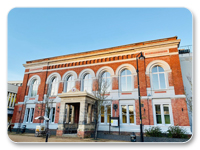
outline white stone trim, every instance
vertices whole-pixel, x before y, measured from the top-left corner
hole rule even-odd
[[[83,79],[84,75],[87,73],[91,74],[91,77],[94,78],[95,78],[95,74],[93,70],[88,68],[89,69],[86,69],[82,70],[79,74],[78,79]]]
[[[136,75],[136,70],[133,65],[126,63],[128,64],[123,64],[118,67],[115,72],[115,75],[120,76],[121,71],[125,69],[129,69],[127,70],[131,71],[132,75]]]
[[[96,78],[99,78],[102,74],[102,73],[106,71],[110,73],[111,77],[112,76],[114,75],[114,71],[111,67],[107,66],[103,66],[105,67],[102,67],[98,70],[96,74]]]
[[[34,79],[38,80],[38,87],[41,82],[40,76],[36,75],[33,76],[29,79],[29,80],[27,84],[27,86],[30,86],[32,82]]]
[[[73,77],[74,75],[74,80],[78,79],[77,78],[77,73],[76,72],[71,70],[72,71],[68,71],[63,75],[62,79],[63,83],[66,79],[67,78],[72,75]]]
[[[161,66],[164,70],[166,72],[171,72],[171,69],[168,63],[162,60],[155,60],[151,62],[147,65],[146,70],[146,74],[150,74],[152,72],[152,68],[157,65]]]
[[[173,115],[171,103],[171,99],[152,99],[152,105],[153,115],[154,121],[154,125],[159,126],[168,126],[166,127],[170,126],[174,126]],[[158,105],[159,105],[163,106],[165,104],[169,105],[170,122],[170,124],[165,124],[162,122],[162,124],[157,124],[156,121],[156,116],[155,107],[153,106]],[[164,114],[164,111],[162,107],[161,110],[162,114],[161,112],[162,121],[163,121],[164,117],[163,118]]]
[[[49,84],[51,80],[53,77],[57,77],[58,79],[58,84],[61,80],[61,77],[59,73],[55,72],[53,73],[52,73],[47,77],[46,84]]]

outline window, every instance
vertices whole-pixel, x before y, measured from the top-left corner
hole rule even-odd
[[[162,124],[164,125],[171,124],[170,113],[170,111],[169,104],[158,104],[154,105],[155,112],[156,124]]]
[[[54,96],[57,95],[58,89],[58,79],[59,78],[56,77],[52,78],[52,79],[49,86],[50,92],[49,90],[50,96]]]
[[[34,112],[34,108],[31,108],[31,109],[30,122],[32,123],[33,122]]]
[[[47,116],[50,120],[49,121],[50,123],[54,123],[55,119],[55,107],[51,107],[53,108],[47,108],[46,113],[46,118]]]
[[[104,107],[105,106],[101,106],[101,123],[104,123],[105,117],[104,112],[105,114]]]
[[[152,73],[152,82],[153,88],[154,90],[159,89],[166,89],[165,78],[165,73],[163,68],[159,66],[155,66],[154,68],[153,66]]]
[[[67,79],[67,84],[66,82],[67,86],[67,91],[66,89],[67,92],[71,90],[75,85],[74,78],[74,76],[69,76]]]
[[[134,124],[135,122],[134,109],[134,105],[121,105],[121,110],[122,122],[121,120],[122,124]]]
[[[34,79],[30,87],[30,96],[33,97],[37,95],[38,87],[38,80],[35,79],[35,81]]]
[[[83,85],[83,88],[82,88],[84,92],[86,90],[88,92],[92,92],[92,79],[90,74],[86,74],[83,79],[83,83],[82,81]]]
[[[26,114],[25,117],[26,115],[25,119],[26,117],[25,121],[28,122],[29,120],[29,118],[30,108],[27,108],[26,110]]]
[[[111,105],[102,105],[101,108],[101,118],[100,119],[101,123],[109,123],[111,115]]]
[[[111,113],[111,105],[107,105],[106,107],[107,113],[107,123],[111,122],[110,121]]]
[[[34,112],[34,108],[27,108],[25,112],[24,122],[28,123],[32,123],[33,122]]]
[[[101,82],[102,82],[101,86],[103,91],[110,92],[111,90],[111,76],[109,72],[104,72],[101,77]]]
[[[125,69],[121,72],[120,79],[121,91],[132,91],[132,76],[130,71],[126,69]]]
[[[127,123],[127,110],[126,105],[122,105],[121,107],[122,111],[122,123]]]

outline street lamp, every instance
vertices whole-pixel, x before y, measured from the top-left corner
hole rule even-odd
[[[141,106],[140,91],[139,76],[138,63],[138,59],[145,59],[145,58],[142,53],[141,51],[136,57],[137,68],[136,72],[137,72],[138,88],[138,92],[139,106],[140,121],[140,141],[143,142],[144,142],[143,136],[142,121]]]

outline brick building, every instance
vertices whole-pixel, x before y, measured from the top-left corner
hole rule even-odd
[[[44,102],[47,98],[52,101],[52,105],[49,116],[50,120],[50,129],[55,131],[58,136],[66,133],[67,124],[76,124],[77,134],[83,137],[89,136],[94,129],[93,123],[94,121],[94,108],[95,98],[92,93],[99,78],[103,78],[110,83],[107,93],[107,98],[101,109],[101,113],[99,131],[109,131],[109,117],[119,117],[120,121],[120,132],[140,132],[139,123],[140,125],[139,114],[138,89],[136,68],[136,55],[142,52],[145,57],[143,60],[138,60],[139,76],[142,110],[142,117],[144,128],[148,128],[152,126],[160,126],[163,131],[167,130],[169,126],[178,125],[185,128],[190,134],[190,127],[185,99],[181,70],[178,51],[180,39],[173,37],[125,45],[103,49],[61,56],[29,61],[24,64],[25,72],[22,86],[19,90],[13,116],[13,121],[15,124],[15,128],[25,125],[29,129],[35,129],[36,125],[45,123],[34,119],[37,116],[45,115],[45,107]],[[118,131],[118,127],[112,127],[111,131]],[[114,111],[113,104],[117,104],[118,108]]]

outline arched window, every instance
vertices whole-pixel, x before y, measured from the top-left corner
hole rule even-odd
[[[36,79],[34,79],[31,84],[30,87],[30,96],[33,97],[37,95],[38,87],[38,80]]]
[[[132,91],[132,77],[131,72],[127,69],[125,69],[121,72],[120,77],[120,81],[121,91]]]
[[[67,85],[66,84],[67,90],[66,89],[67,93],[69,91],[75,86],[74,77],[75,76],[69,76],[67,79],[66,83]]]
[[[54,96],[57,95],[58,89],[58,78],[57,77],[53,77],[49,84],[49,92],[50,96]]]
[[[156,89],[166,89],[165,77],[165,73],[163,68],[157,65],[158,66],[153,67],[152,70],[152,83],[154,91]]]
[[[103,72],[102,76],[101,77],[101,86],[103,91],[110,92],[111,90],[111,76],[109,72]]]
[[[83,86],[82,90],[85,91],[86,90],[88,92],[92,92],[92,79],[90,74],[86,74],[83,79],[83,83],[82,81],[83,85],[82,88]]]

